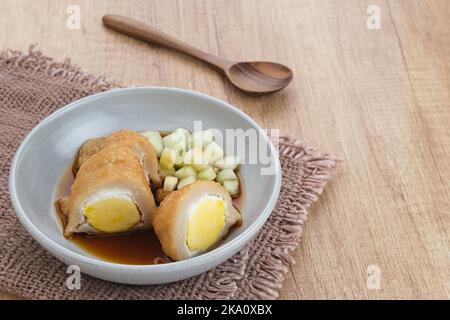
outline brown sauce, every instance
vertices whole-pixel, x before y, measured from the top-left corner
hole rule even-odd
[[[109,262],[125,264],[141,265],[145,265],[169,262],[165,257],[160,244],[153,230],[144,230],[127,234],[111,236],[89,236],[82,234],[74,234],[70,240],[89,253],[94,256],[100,258]]]
[[[143,230],[129,233],[107,236],[102,235],[98,236],[92,236],[85,234],[74,234],[68,239],[91,255],[106,261],[115,263],[137,265],[147,265],[165,263],[170,262],[162,250],[161,245],[153,230]],[[70,194],[70,188],[74,180],[72,169],[73,165],[70,165],[64,172],[57,183],[54,200],[57,200]],[[241,188],[239,197],[233,198],[233,205],[241,212],[243,212],[243,197]],[[63,230],[66,224],[66,217],[61,212],[56,204],[56,211],[60,219]],[[240,176],[237,172],[240,183],[240,187],[242,187]],[[238,226],[234,226],[229,232],[229,234]]]

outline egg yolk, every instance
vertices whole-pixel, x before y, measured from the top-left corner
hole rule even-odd
[[[138,208],[132,201],[118,198],[108,198],[87,205],[84,209],[84,214],[88,221],[88,223],[98,230],[110,233],[126,231],[139,222],[140,218],[140,214]]]
[[[208,198],[201,201],[196,207],[190,217],[187,229],[187,245],[191,251],[206,250],[220,240],[225,224],[225,204],[222,198]]]

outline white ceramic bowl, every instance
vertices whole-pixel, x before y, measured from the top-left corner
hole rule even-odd
[[[92,256],[64,237],[53,204],[53,195],[58,179],[71,162],[76,151],[86,139],[108,134],[123,127],[138,130],[172,130],[181,126],[193,131],[194,120],[203,120],[203,128],[216,128],[225,133],[225,129],[260,129],[258,125],[244,113],[227,103],[206,95],[186,90],[170,88],[149,88],[139,87],[114,90],[90,96],[74,102],[60,109],[41,122],[24,140],[17,151],[11,167],[9,184],[12,202],[20,221],[33,238],[57,258],[69,265],[78,265],[83,273],[109,281],[131,284],[158,284],[176,281],[200,274],[222,263],[238,251],[255,236],[270,214],[278,197],[281,181],[281,172],[277,151],[264,133],[258,132],[259,143],[267,147],[270,160],[275,170],[273,175],[261,175],[260,170],[263,164],[242,164],[240,170],[244,187],[244,200],[243,225],[235,230],[222,244],[213,250],[202,255],[182,261],[157,265],[131,265],[111,263]]]

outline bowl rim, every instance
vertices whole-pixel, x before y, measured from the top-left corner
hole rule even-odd
[[[229,103],[203,93],[181,88],[150,86],[120,88],[94,94],[74,101],[60,108],[42,120],[29,132],[18,148],[11,164],[9,179],[9,191],[12,204],[21,223],[34,239],[38,241],[42,246],[53,254],[63,258],[69,257],[73,260],[93,266],[100,266],[125,271],[129,270],[136,271],[166,271],[171,268],[173,272],[187,267],[191,268],[208,262],[212,258],[231,251],[235,252],[242,245],[248,243],[269,217],[277,201],[281,187],[281,167],[277,150],[262,128],[249,116]],[[213,249],[201,255],[184,260],[164,264],[142,265],[123,264],[105,261],[98,258],[83,255],[61,245],[51,239],[34,225],[28,217],[19,200],[17,188],[15,179],[18,165],[24,149],[35,134],[42,127],[64,113],[76,108],[87,106],[86,102],[103,97],[135,92],[142,91],[184,94],[193,96],[200,99],[207,100],[241,117],[252,126],[258,130],[270,148],[275,167],[275,183],[271,193],[269,202],[253,223],[234,239]]]

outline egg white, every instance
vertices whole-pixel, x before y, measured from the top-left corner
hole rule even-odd
[[[197,200],[192,202],[188,209],[183,212],[178,224],[180,232],[182,236],[178,238],[178,242],[177,247],[182,256],[186,258],[193,257],[211,249],[199,250],[191,251],[187,244],[187,234],[189,221],[196,210],[199,204],[203,201],[208,199],[212,199],[216,200],[219,199],[224,202],[225,216],[225,221],[224,226],[220,234],[220,239],[222,239],[228,231],[231,226],[228,205],[224,198],[218,195],[214,194],[205,194],[207,195],[200,196]],[[184,208],[180,208],[181,210]]]

